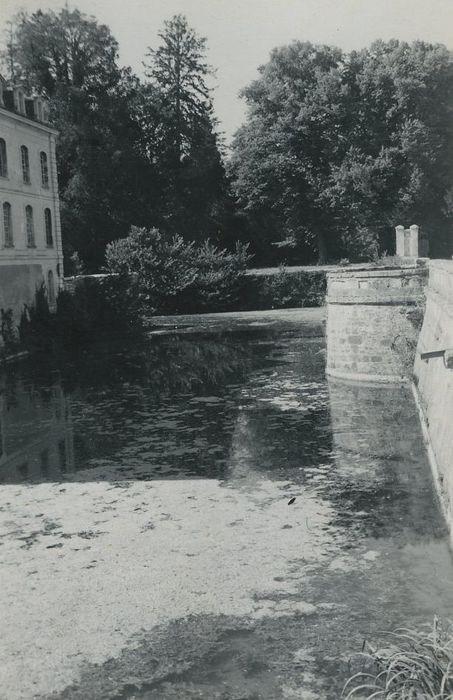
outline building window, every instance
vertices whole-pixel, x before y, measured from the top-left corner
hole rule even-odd
[[[51,307],[55,305],[55,291],[54,278],[53,271],[50,270],[48,273],[47,288],[48,286],[48,302]]]
[[[3,206],[3,214],[4,236],[4,243],[5,247],[13,247],[14,245],[12,224],[11,207],[10,203],[4,201]]]
[[[49,188],[49,180],[48,163],[47,154],[43,150],[40,154],[41,173],[42,183],[43,188]]]
[[[7,171],[7,158],[6,143],[4,139],[0,139],[0,177],[7,177],[8,172]]]
[[[46,244],[49,247],[53,247],[52,221],[51,212],[50,208],[45,208],[44,213],[45,224]]]
[[[30,184],[30,170],[29,159],[28,148],[22,144],[21,149],[21,160],[22,164],[23,180],[24,184]]]
[[[26,219],[26,223],[27,245],[29,247],[35,247],[34,223],[33,220],[33,210],[31,206],[27,205],[25,209]]]

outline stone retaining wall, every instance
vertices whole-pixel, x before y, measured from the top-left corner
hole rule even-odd
[[[415,306],[423,304],[428,271],[424,261],[414,261],[406,266],[386,268],[360,269],[340,269],[328,273],[327,294],[327,374],[338,378],[379,382],[402,382],[408,380],[408,358],[417,341],[417,330],[411,317]]]
[[[426,310],[418,344],[414,368],[415,381],[414,390],[419,407],[430,459],[441,500],[450,529],[453,530],[453,369],[448,369],[442,357],[431,358],[427,361],[421,359],[420,354],[440,350],[453,349],[453,261],[430,261],[429,266],[429,282],[427,290]]]

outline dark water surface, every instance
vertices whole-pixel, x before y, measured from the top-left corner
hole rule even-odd
[[[187,499],[196,499],[196,488],[217,488],[212,518],[221,517],[225,499],[243,503],[243,514],[217,532],[212,557],[213,569],[244,551],[248,553],[238,572],[249,563],[246,606],[232,582],[227,592],[209,583],[199,594],[214,602],[187,607],[187,615],[171,614],[172,598],[167,599],[168,619],[159,618],[154,629],[142,628],[140,638],[101,664],[83,663],[65,689],[42,691],[35,697],[88,698],[195,698],[233,700],[296,698],[338,698],[346,676],[355,669],[349,655],[360,651],[364,639],[379,641],[383,630],[429,622],[434,614],[451,617],[453,610],[453,568],[445,527],[433,493],[430,471],[411,394],[408,389],[347,384],[325,379],[323,326],[308,313],[226,316],[222,319],[171,321],[144,346],[91,350],[56,369],[41,361],[9,371],[0,383],[1,485],[29,485],[28,499],[46,484],[133,484],[143,483],[161,490],[167,481],[175,484],[175,505],[166,508],[176,518],[187,483]],[[278,525],[270,531],[249,515],[247,502],[254,512],[268,513]],[[173,575],[190,588],[191,572],[175,565]],[[209,544],[193,535],[192,543],[209,558]],[[158,526],[150,525],[147,537],[158,537]],[[135,552],[130,550],[132,578]]]

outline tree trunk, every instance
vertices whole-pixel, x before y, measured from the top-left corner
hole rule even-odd
[[[318,230],[317,235],[318,260],[318,264],[325,264],[327,261],[327,248],[325,236],[323,231]]]

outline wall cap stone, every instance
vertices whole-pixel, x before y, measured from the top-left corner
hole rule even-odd
[[[406,384],[410,381],[408,378],[402,375],[380,375],[368,373],[358,373],[351,371],[342,371],[327,367],[326,370],[326,375],[333,378],[343,380],[350,382],[356,382],[361,385],[364,385],[367,381],[370,385],[379,384],[396,384],[394,383]]]
[[[432,269],[437,270],[441,270],[448,273],[453,275],[453,260],[438,259],[429,260],[428,267],[430,271]]]
[[[396,266],[397,265],[381,266],[371,265],[368,267],[363,266],[353,267],[340,267],[327,271],[327,278],[338,275],[342,277],[395,277],[426,274],[430,271],[427,265],[429,259],[422,259],[418,258],[413,261]]]

